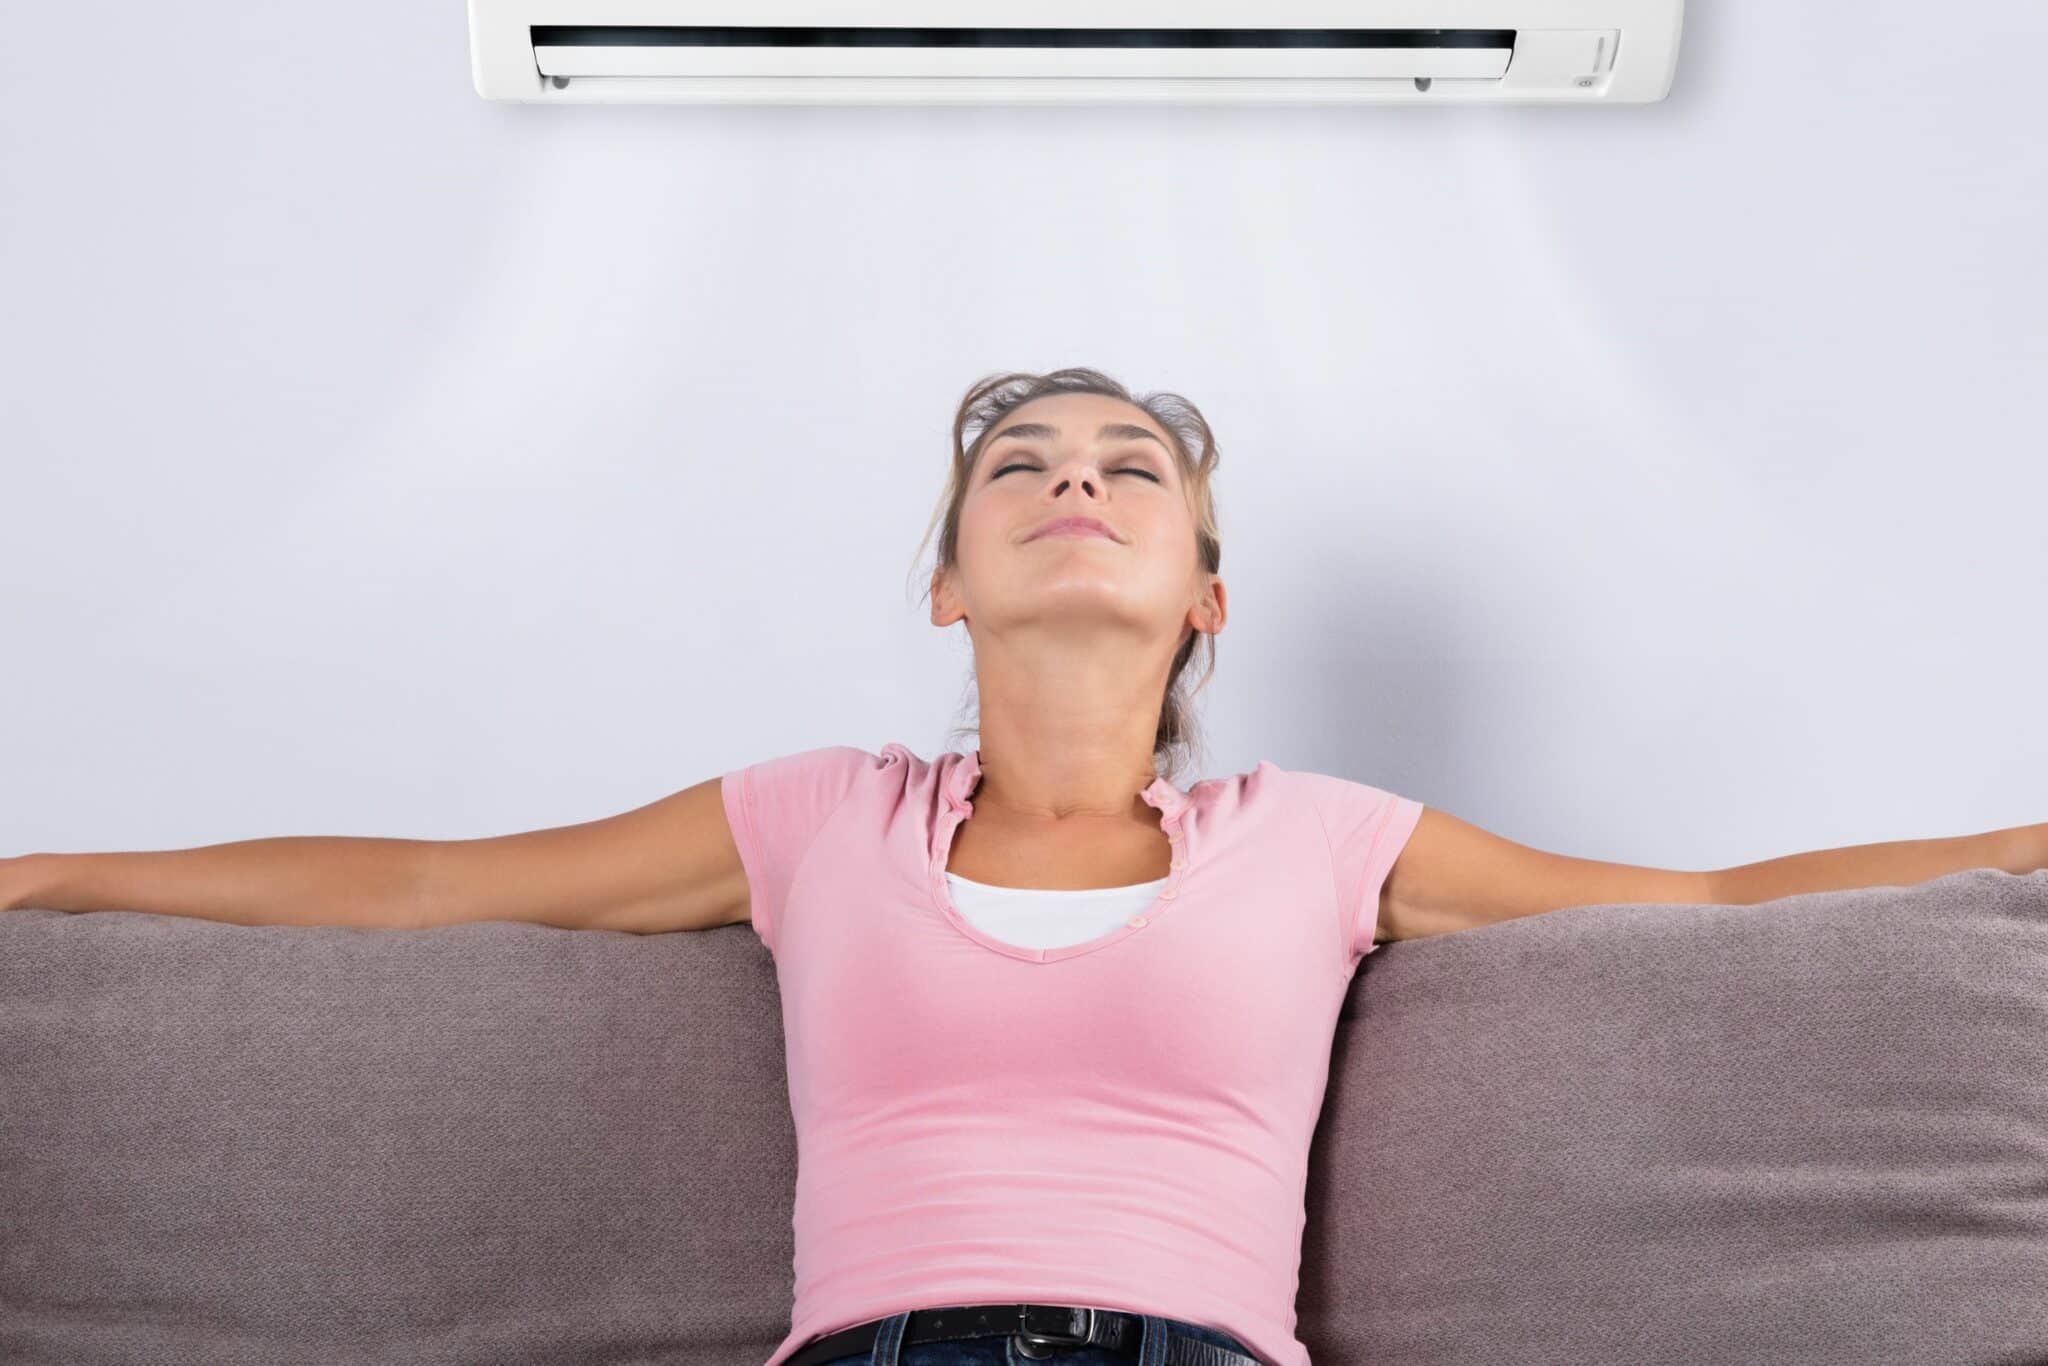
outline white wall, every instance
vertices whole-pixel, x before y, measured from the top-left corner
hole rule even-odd
[[[1229,621],[1205,709],[1211,776],[1270,760],[1382,784],[1524,842],[1583,856],[1704,869],[1834,844],[1949,835],[2048,819],[2043,436],[2048,152],[2038,78],[2048,7],[2006,0],[1950,17],[1899,1],[1691,6],[1673,96],[1653,107],[1059,109],[552,107],[487,104],[472,91],[462,5],[321,8],[46,6],[11,14],[0,127],[5,572],[0,604],[0,851],[161,848],[273,834],[487,835],[608,815],[749,761],[826,743],[941,748],[969,664],[964,635],[928,625],[910,560],[940,487],[953,404],[981,373],[1085,364],[1195,400],[1218,428]]]

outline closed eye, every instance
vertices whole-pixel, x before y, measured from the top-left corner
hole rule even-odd
[[[1137,474],[1156,483],[1163,483],[1159,476],[1148,470],[1137,467],[1125,467],[1109,473]],[[992,481],[1012,469],[1033,469],[1038,468],[1021,462],[1014,462],[994,470],[989,477]]]

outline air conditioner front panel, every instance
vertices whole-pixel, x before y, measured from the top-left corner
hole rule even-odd
[[[538,102],[988,102],[1133,101],[1647,102],[1665,98],[1675,66],[1683,0],[1036,0],[1021,6],[1010,0],[468,0],[474,84],[485,98]]]

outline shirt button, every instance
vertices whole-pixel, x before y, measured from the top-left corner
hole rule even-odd
[[[1185,860],[1181,859],[1175,859],[1170,864],[1170,868],[1174,869],[1178,869],[1185,866]]]
[[[1177,895],[1176,891],[1170,889],[1162,891],[1159,895],[1163,899],[1171,899]]]
[[[1128,923],[1132,928],[1139,928],[1143,927],[1148,923],[1146,917],[1142,916],[1138,916],[1130,920]]]

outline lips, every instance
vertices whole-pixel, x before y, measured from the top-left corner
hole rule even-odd
[[[1065,516],[1051,520],[1033,531],[1027,540],[1035,540],[1048,535],[1065,534],[1095,534],[1114,541],[1119,539],[1106,524],[1092,517],[1082,516]]]

